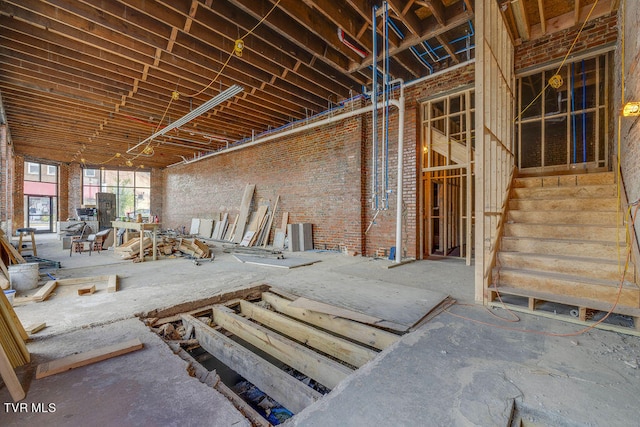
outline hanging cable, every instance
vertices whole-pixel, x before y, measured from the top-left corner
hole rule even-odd
[[[585,26],[599,1],[600,0],[596,0],[593,4],[586,18],[563,59],[555,74],[557,75],[561,69],[564,65],[568,57],[572,51]],[[524,108],[518,113],[514,119],[514,123],[520,120],[522,114],[530,108],[542,95],[546,89],[550,86],[550,82],[547,82],[546,84],[534,99]]]
[[[244,47],[244,39],[253,33],[257,27],[261,25],[270,15],[277,7],[281,0],[277,0],[273,6],[261,20],[243,36],[238,39],[234,42],[234,46],[231,50],[226,60],[221,68],[215,76],[208,85],[201,90],[193,94],[185,95],[186,96],[192,98],[197,96],[201,94],[212,86],[215,81],[217,80],[228,64],[235,53],[238,57],[242,56],[242,51]]]

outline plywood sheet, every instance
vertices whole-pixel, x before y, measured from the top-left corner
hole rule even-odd
[[[198,232],[198,235],[204,238],[209,238],[212,236],[212,232],[214,227],[214,220],[212,219],[206,218],[202,218],[198,220],[200,221]]]
[[[291,305],[297,307],[322,312],[320,302],[332,307],[342,308],[371,317],[370,322],[354,319],[355,320],[401,332],[405,332],[418,323],[448,298],[447,294],[390,283],[355,279],[344,283],[342,287],[332,289],[330,293],[320,288],[311,289],[305,292],[305,299],[294,301]],[[332,312],[327,314],[339,315]]]

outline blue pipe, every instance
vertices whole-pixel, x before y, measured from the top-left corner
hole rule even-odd
[[[377,146],[378,142],[377,133],[377,109],[375,107],[372,115],[372,142],[373,146],[372,155],[373,170],[372,171],[374,184],[372,190],[372,205],[377,211],[379,206],[378,201],[378,187],[377,170],[378,166],[377,153]],[[372,12],[373,48],[372,46],[373,64],[372,62],[373,68],[372,97],[374,106],[377,104],[378,95],[377,86],[377,21],[376,16],[378,7],[374,5]]]
[[[582,107],[583,111],[582,116],[582,122],[583,156],[583,163],[586,163],[587,159],[586,130],[586,81],[585,62],[586,61],[582,60],[581,69],[582,67]]]
[[[574,112],[575,110],[575,93],[574,89],[575,79],[574,75],[575,69],[575,65],[573,62],[571,65],[571,107],[573,142],[573,150],[572,163],[576,164],[576,142],[577,138],[576,123],[576,117]]]
[[[390,100],[390,87],[389,78],[390,66],[389,43],[389,22],[390,20],[388,10],[388,3],[385,2],[385,59],[386,66],[385,67],[387,74],[384,81],[385,87],[385,134],[384,138],[385,162],[384,193],[385,209],[389,209],[389,198],[388,194],[389,182],[389,169],[388,165],[389,151],[389,122]]]

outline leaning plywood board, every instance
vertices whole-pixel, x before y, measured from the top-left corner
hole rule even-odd
[[[135,351],[142,349],[143,345],[138,338],[124,342],[93,350],[83,353],[75,354],[49,362],[38,365],[36,372],[36,379],[42,378],[94,363]]]
[[[25,398],[26,394],[20,383],[16,374],[4,349],[0,345],[0,375],[12,398],[15,403]]]
[[[202,218],[200,219],[199,220],[199,224],[198,235],[204,238],[211,238],[214,227],[214,220],[209,218]],[[216,221],[216,225],[217,227],[217,223]]]
[[[227,330],[245,341],[267,353],[325,386],[332,389],[354,371],[350,368],[315,352],[291,340],[269,330],[235,314],[232,310],[224,306],[218,306],[213,308],[213,317],[215,324]]]
[[[260,324],[301,342],[322,352],[358,368],[377,356],[377,352],[349,341],[294,320],[282,315],[260,307],[247,301],[241,300],[240,302],[241,314],[260,323]]]
[[[213,329],[201,321],[190,315],[182,315],[183,322],[194,326],[196,337],[203,348],[227,366],[233,366],[235,371],[292,412],[297,413],[321,398],[321,394],[296,379],[221,333]]]
[[[237,220],[235,233],[233,239],[233,243],[240,243],[245,235],[245,228],[247,224],[247,220],[249,215],[249,211],[255,188],[255,184],[248,184],[245,189],[242,200],[241,205],[240,212],[239,216]]]
[[[263,292],[262,299],[270,304],[275,310],[288,316],[306,322],[350,339],[378,349],[383,350],[398,340],[400,336],[380,329],[349,320],[309,310],[292,307],[290,305],[291,301],[269,292]]]

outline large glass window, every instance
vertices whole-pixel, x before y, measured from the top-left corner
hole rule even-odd
[[[117,212],[117,216],[121,217],[128,216],[135,217],[138,213],[147,218],[150,214],[150,172],[143,171],[123,170],[91,169],[84,169],[83,174],[83,204],[88,205],[96,205],[96,193],[101,192],[108,192],[116,195]]]
[[[519,77],[517,81],[518,97],[517,103],[516,128],[518,164],[521,169],[567,169],[579,164],[592,168],[608,167],[608,160],[603,153],[609,152],[606,147],[608,123],[607,107],[610,82],[610,54],[604,54],[593,58],[581,59],[564,65],[559,69],[555,67]]]
[[[37,232],[48,232],[55,231],[57,216],[57,183],[58,167],[54,165],[50,165],[33,162],[24,162],[24,179],[23,183],[24,205],[24,227],[35,228]]]

